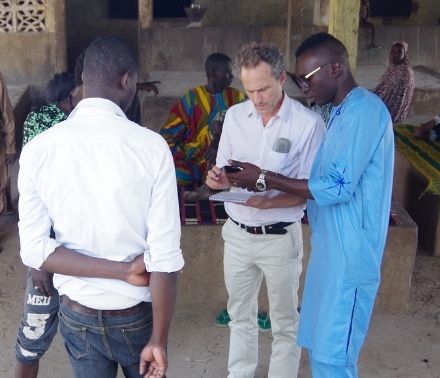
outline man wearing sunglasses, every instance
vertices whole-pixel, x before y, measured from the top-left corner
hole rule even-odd
[[[326,33],[318,33],[306,39],[296,51],[296,75],[297,81],[309,99],[320,105],[329,103],[333,105],[324,139],[315,158],[309,180],[294,179],[270,172],[265,173],[266,188],[289,193],[308,200],[307,209],[311,232],[312,251],[308,265],[302,304],[298,338],[298,344],[309,350],[309,359],[313,377],[357,377],[357,363],[360,350],[365,339],[380,279],[380,268],[388,225],[391,199],[394,155],[394,145],[391,119],[388,110],[379,98],[365,89],[358,87],[350,70],[346,48],[339,40]],[[252,164],[233,161],[230,163],[244,168],[238,173],[228,174],[228,179],[241,187],[255,190],[261,169]]]

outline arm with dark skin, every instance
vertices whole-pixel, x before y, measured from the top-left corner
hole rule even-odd
[[[153,92],[154,96],[157,96],[158,94],[158,89],[156,85],[161,83],[161,81],[151,81],[147,82],[143,82],[137,83],[137,90],[140,91],[144,91]]]
[[[313,199],[313,196],[308,187],[308,180],[304,179],[293,179],[269,171],[266,176],[265,180],[268,189],[274,189],[282,192],[289,193],[304,199]],[[226,175],[231,185],[247,189],[251,191],[257,191],[255,184],[261,172],[261,168],[249,163],[230,160],[229,164],[239,166],[244,169],[236,173],[227,173]],[[210,178],[215,181],[215,177],[211,174]]]
[[[272,172],[268,172],[266,176],[266,182],[269,189],[274,189],[283,192],[293,194],[302,198],[307,199],[313,199],[313,196],[309,189],[307,179],[295,179],[286,177]]]
[[[149,277],[150,275],[146,270],[142,253],[130,262],[119,262],[87,256],[73,251],[64,247],[58,247],[44,262],[40,268],[47,272],[57,273],[65,275],[74,276],[89,277],[121,280],[136,286],[148,286]]]
[[[176,302],[178,273],[174,272],[170,273],[152,272],[150,279],[150,288],[153,311],[153,333],[148,343],[143,349],[140,356],[140,375],[147,377],[164,377],[168,366],[167,351],[166,352],[169,329]]]
[[[264,209],[283,208],[297,206],[305,204],[305,199],[301,197],[295,195],[283,193],[273,197],[269,198],[265,196],[253,196],[248,199],[244,205],[246,206],[253,207],[264,210]]]
[[[137,286],[149,286],[150,288],[153,310],[153,334],[141,353],[140,360],[140,374],[146,377],[164,377],[168,365],[166,349],[170,324],[176,301],[177,285],[177,272],[168,273],[156,272],[147,273],[142,254],[129,263],[123,262],[117,262],[86,256],[63,247],[58,247],[44,262],[40,269],[66,275],[102,278],[122,280]]]
[[[431,130],[436,126],[436,122],[435,119],[433,119],[429,121],[423,124],[422,124],[414,129],[414,136],[419,139],[429,139],[430,134],[430,130]]]

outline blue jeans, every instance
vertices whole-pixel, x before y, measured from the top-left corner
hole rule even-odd
[[[58,328],[58,320],[59,298],[58,292],[54,290],[53,295],[49,297],[43,296],[37,288],[35,290],[30,271],[28,271],[23,314],[20,323],[17,335],[16,352],[16,360],[24,364],[31,364],[39,360],[49,348]]]
[[[99,311],[97,316],[84,315],[74,311],[61,302],[60,307],[60,331],[64,339],[66,348],[73,368],[75,378],[106,377],[116,377],[119,364],[122,368],[124,375],[129,378],[135,377],[139,378],[139,367],[140,353],[149,340],[152,332],[153,319],[151,303],[146,303],[145,309],[129,316],[105,316]]]

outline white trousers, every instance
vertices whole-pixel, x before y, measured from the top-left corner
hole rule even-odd
[[[299,315],[297,311],[298,302],[297,293],[302,266],[303,249],[301,223],[297,222],[287,227],[287,233],[282,235],[254,235],[247,232],[228,219],[222,230],[222,235],[225,242],[224,265],[225,282],[229,297],[227,308],[231,319],[229,323],[230,331],[230,341],[228,367],[228,378],[253,378],[258,361],[258,328],[257,324],[258,296],[263,276],[266,282],[273,339],[268,378],[291,378],[297,376],[300,356],[300,349],[296,343]]]

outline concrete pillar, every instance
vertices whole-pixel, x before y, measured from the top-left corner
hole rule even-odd
[[[329,4],[330,0],[314,0],[313,11],[313,25],[320,26],[328,26],[329,8]]]
[[[356,66],[358,41],[359,16],[360,2],[356,0],[330,0],[329,17],[329,25],[328,32],[343,42],[347,49],[349,55],[351,68],[354,70]]]
[[[56,72],[62,72],[67,70],[67,46],[66,13],[65,0],[58,0],[50,3],[51,5],[50,21],[53,25],[54,29],[53,28],[55,43],[55,66]]]
[[[151,27],[153,20],[153,0],[138,0],[138,12],[139,28],[147,28]]]
[[[293,71],[295,62],[294,53],[295,50],[299,45],[303,37],[303,30],[304,0],[288,0],[287,21],[286,54],[286,69],[289,71]]]
[[[148,61],[149,57],[148,49],[144,45],[150,45],[146,43],[145,39],[149,37],[148,29],[150,29],[153,23],[153,0],[138,0],[138,54],[139,76],[139,82],[147,81],[149,77],[150,66]]]

